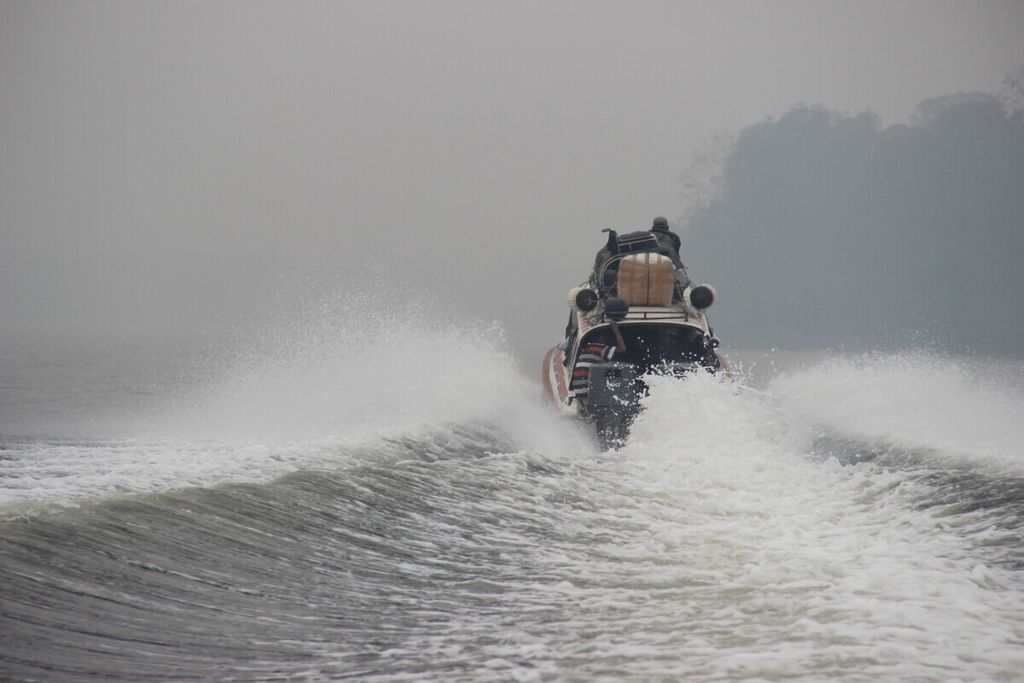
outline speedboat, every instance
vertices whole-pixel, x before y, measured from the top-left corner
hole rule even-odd
[[[684,377],[695,372],[728,370],[706,312],[715,300],[715,290],[707,284],[693,285],[680,261],[660,252],[655,241],[643,239],[644,232],[620,236],[618,252],[597,265],[589,280],[569,291],[570,316],[564,340],[546,353],[543,366],[543,382],[546,394],[561,415],[594,423],[602,448],[618,448],[628,436],[630,425],[641,409],[640,398],[648,391],[643,378],[652,372]]]

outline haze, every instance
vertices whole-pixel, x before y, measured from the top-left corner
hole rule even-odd
[[[1017,2],[504,2],[223,3],[3,2],[0,12],[0,331],[63,334],[160,329],[211,329],[242,317],[294,281],[322,282],[370,271],[451,299],[471,317],[502,322],[516,347],[539,350],[557,340],[566,315],[565,292],[585,277],[604,228],[646,229],[655,214],[679,221],[691,204],[682,178],[708,140],[784,114],[796,103],[821,104],[835,111],[875,111],[886,125],[906,122],[920,100],[960,91],[998,92],[1006,74],[1024,63],[1024,4]],[[691,260],[690,269],[712,281],[715,276]]]

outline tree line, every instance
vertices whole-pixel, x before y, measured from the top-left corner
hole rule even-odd
[[[1024,350],[1024,284],[1020,273],[1024,251],[1024,111],[993,95],[970,93],[933,98],[920,103],[909,124],[884,127],[874,113],[845,114],[817,106],[796,106],[780,118],[754,124],[740,133],[723,161],[717,194],[692,214],[684,229],[686,258],[693,276],[714,283],[721,301],[711,312],[719,334],[733,347],[760,348],[883,350],[914,345],[953,351],[1020,355]]]

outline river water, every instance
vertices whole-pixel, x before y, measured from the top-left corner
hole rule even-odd
[[[0,679],[24,681],[310,680],[621,681],[681,680],[1024,681],[1024,388],[1021,362],[914,352],[869,355],[737,353],[737,380],[656,378],[630,439],[619,451],[601,453],[588,428],[556,419],[541,398],[538,367],[521,367],[494,328],[471,324],[443,328],[405,319],[377,324],[372,335],[328,326],[255,344],[245,355],[191,343],[5,345],[0,381]]]

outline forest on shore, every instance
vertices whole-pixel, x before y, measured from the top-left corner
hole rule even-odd
[[[847,114],[816,106],[798,105],[776,120],[764,120],[742,131],[724,155],[713,193],[694,210],[683,227],[684,255],[694,279],[714,284],[720,301],[709,313],[725,345],[735,348],[770,348],[892,351],[907,347],[1016,356],[1024,352],[1024,287],[1020,273],[1024,250],[1024,109],[1001,97],[979,93],[961,93],[922,101],[908,124],[885,127],[874,113]]]

